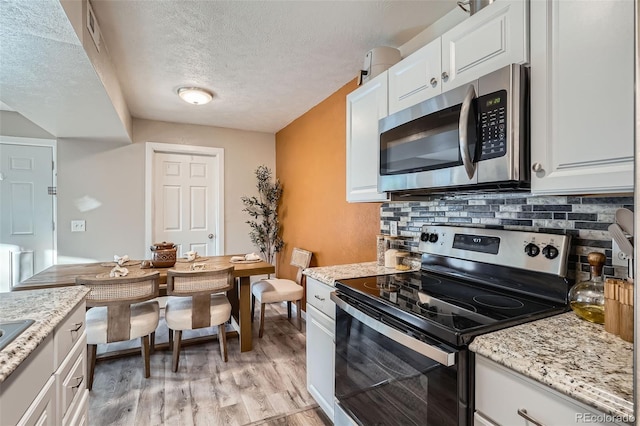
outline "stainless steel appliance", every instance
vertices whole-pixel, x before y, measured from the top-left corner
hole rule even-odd
[[[528,132],[528,86],[527,69],[517,64],[512,64],[465,85],[454,89],[382,119],[379,123],[380,154],[379,159],[379,190],[402,195],[448,190],[462,187],[466,188],[491,190],[500,189],[525,189],[530,187]]]
[[[433,225],[423,227],[419,246],[422,253],[421,271],[336,281],[336,290],[330,297],[336,304],[335,408],[337,425],[351,424],[454,425],[471,425],[474,411],[474,354],[468,350],[468,344],[478,335],[567,311],[569,284],[565,277],[570,237],[562,235],[493,229]]]

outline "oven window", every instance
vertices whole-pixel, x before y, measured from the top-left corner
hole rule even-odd
[[[336,398],[346,413],[362,425],[401,425],[440,426],[465,424],[466,419],[459,419],[459,409],[465,412],[464,405],[459,404],[458,388],[458,366],[446,367],[388,338],[337,308],[336,329]]]
[[[459,121],[461,104],[414,120],[384,132],[380,136],[380,175],[388,175],[424,171],[456,166],[462,164],[459,145]],[[474,134],[476,124],[472,121],[470,134]],[[470,142],[475,146],[475,139]],[[474,116],[473,112],[470,116]]]

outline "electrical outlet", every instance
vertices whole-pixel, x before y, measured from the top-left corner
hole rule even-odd
[[[628,267],[628,258],[620,249],[617,243],[612,239],[612,265],[615,266]]]
[[[85,220],[72,220],[71,223],[71,232],[85,232],[85,227],[86,225]]]
[[[391,221],[390,224],[390,235],[393,236],[398,236],[398,222],[394,221]]]

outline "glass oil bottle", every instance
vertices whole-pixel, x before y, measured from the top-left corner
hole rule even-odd
[[[603,275],[603,268],[606,258],[604,254],[595,252],[590,252],[587,258],[590,265],[590,280],[579,282],[572,287],[569,293],[570,307],[578,316],[588,321],[600,324],[604,324],[604,307],[605,303]]]

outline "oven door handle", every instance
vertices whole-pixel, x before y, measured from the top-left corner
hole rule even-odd
[[[376,320],[347,303],[337,296],[335,292],[330,293],[331,300],[340,308],[348,314],[359,321],[383,335],[408,348],[437,362],[445,366],[449,367],[456,364],[456,352],[447,351],[414,338],[383,323]]]
[[[468,88],[461,108],[459,122],[459,147],[464,168],[469,179],[472,179],[476,170],[476,164],[474,163],[469,150],[469,137],[468,120],[473,100],[476,96],[473,84],[470,84]]]

